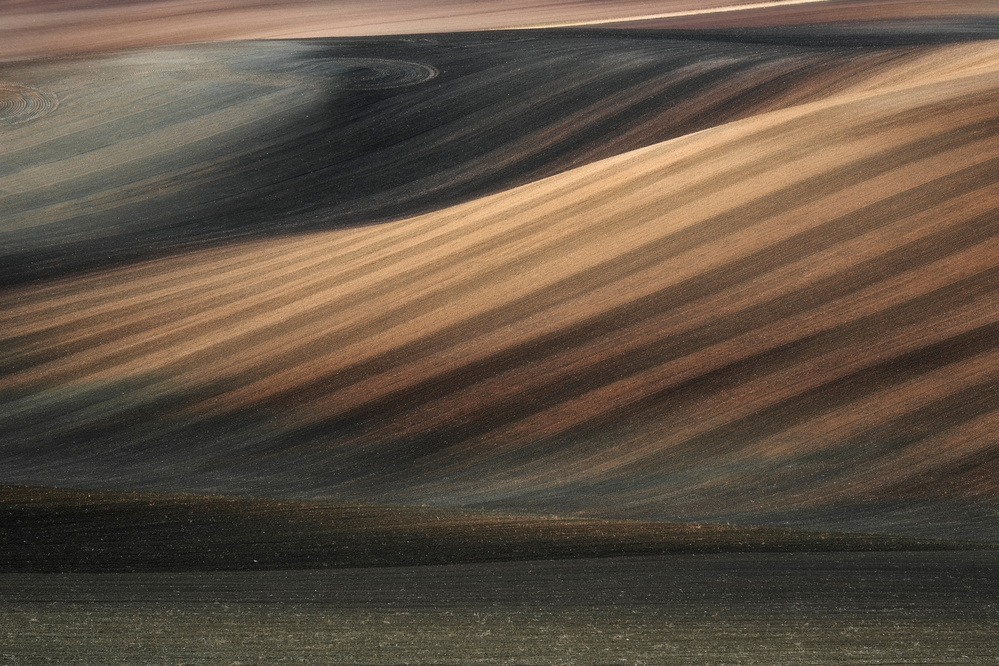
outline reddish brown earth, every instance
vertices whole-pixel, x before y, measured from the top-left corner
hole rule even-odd
[[[745,4],[750,0],[588,0],[568,2],[561,0],[492,0],[486,3],[475,0],[445,0],[433,3],[404,0],[359,3],[345,0],[237,0],[115,0],[104,2],[77,0],[0,0],[0,59],[75,52],[89,52],[150,45],[230,39],[290,38],[427,33],[501,29],[533,24],[602,19]]]

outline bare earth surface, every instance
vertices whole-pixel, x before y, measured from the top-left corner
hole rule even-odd
[[[601,2],[189,2],[0,0],[0,663],[610,663],[996,663],[999,585],[999,13],[993,1]]]
[[[821,664],[992,664],[999,646],[999,564],[991,553],[754,554],[750,553],[416,567],[299,571],[148,574],[0,574],[0,663],[175,663],[444,664]]]
[[[616,20],[602,25],[615,28],[630,27],[715,30],[729,28],[744,28],[818,24],[832,24],[844,27],[869,25],[873,32],[879,32],[883,35],[891,31],[884,29],[886,24],[895,30],[910,23],[931,25],[944,19],[957,19],[968,25],[999,17],[999,8],[990,0],[957,0],[945,2],[934,0],[828,0],[824,2],[794,4],[790,3],[763,7],[744,5],[740,11],[695,13],[677,11],[675,16],[657,18]],[[881,30],[877,29],[877,23],[881,23]]]
[[[404,34],[506,29],[521,26],[579,21],[594,21],[754,4],[751,0],[589,0],[566,2],[562,0],[445,0],[433,3],[403,0],[360,3],[347,0],[237,0],[112,0],[104,3],[81,0],[0,0],[0,58],[7,58],[98,51],[148,45],[217,40]]]
[[[849,70],[812,101],[752,116],[604,160],[458,206],[381,225],[288,235],[198,250],[114,270],[10,289],[0,296],[6,372],[1,379],[6,483],[74,486],[345,497],[375,501],[457,503],[659,519],[792,521],[809,526],[955,537],[998,536],[990,513],[995,491],[995,228],[999,49],[989,41],[896,50],[864,71]],[[7,201],[39,201],[55,192],[116,202],[129,185],[94,191],[90,179],[113,184],[111,163],[94,151],[48,163],[44,157],[59,146],[55,120],[75,121],[64,98],[58,111],[12,131],[26,165],[0,181],[5,189],[65,173],[61,186],[8,195]],[[68,197],[10,216],[11,238],[41,244],[102,237],[98,216],[63,218],[76,235],[57,232],[63,212],[95,203]],[[150,140],[83,134],[121,158],[126,181],[149,156]],[[138,217],[125,242],[155,241],[161,230]],[[199,227],[197,206],[167,231]],[[184,136],[220,127],[196,115]],[[154,162],[146,187],[158,192],[162,162]],[[701,106],[710,86],[675,104]]]
[[[441,508],[266,499],[228,496],[167,493],[106,492],[33,488],[0,488],[0,572],[125,572],[295,569],[431,565],[520,560],[574,559],[679,553],[768,552],[882,552],[999,550],[999,546],[985,543],[918,539],[731,525],[603,520]]]
[[[343,0],[237,0],[115,0],[97,3],[83,0],[0,0],[0,59],[102,51],[142,46],[223,40],[419,34],[551,26],[583,25],[587,26],[708,29],[799,24],[927,20],[955,17],[963,19],[999,18],[999,9],[992,0],[623,0],[536,0],[445,0],[433,3],[399,0],[360,3]]]
[[[853,77],[889,67],[900,54],[832,47],[819,49],[666,40],[654,35],[619,35],[533,31],[422,38],[253,42],[161,48],[90,58],[58,58],[8,65],[1,76],[12,81],[31,81],[35,102],[15,105],[30,89],[8,87],[12,104],[7,115],[0,209],[4,211],[0,273],[8,285],[199,245],[229,243],[234,239],[331,229],[409,216],[524,184],[597,160],[757,113],[806,101],[852,85]]]

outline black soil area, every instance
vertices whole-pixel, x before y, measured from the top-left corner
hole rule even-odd
[[[487,513],[440,508],[358,505],[180,494],[120,493],[9,487],[0,491],[0,571],[135,571],[250,570],[425,565],[488,561],[554,559],[649,555],[669,553],[894,551],[992,548],[981,544],[739,526],[599,520]]]

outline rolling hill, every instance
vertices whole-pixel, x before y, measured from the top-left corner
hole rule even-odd
[[[999,183],[999,49],[994,41],[884,48],[661,40],[647,34],[586,32],[515,42],[510,34],[443,38],[431,46],[390,42],[391,66],[375,61],[375,41],[346,41],[175,48],[179,72],[161,52],[100,56],[99,68],[139,62],[151,74],[117,83],[150,111],[128,105],[120,118],[101,112],[116,93],[83,85],[91,61],[63,80],[59,60],[17,65],[56,92],[56,110],[10,131],[22,165],[0,179],[8,214],[8,287],[1,296],[4,483],[115,489],[242,493],[664,520],[722,520],[936,537],[995,539],[996,465],[996,208]],[[538,73],[515,76],[518,55],[538,59],[537,47],[550,55]],[[455,52],[485,45],[508,60],[471,56],[465,73]],[[422,125],[421,95],[444,95]],[[73,151],[90,140],[92,149],[66,159],[68,131]],[[351,135],[350,109],[367,119]],[[601,65],[583,73],[587,48]],[[521,105],[509,100],[519,84],[526,90]]]

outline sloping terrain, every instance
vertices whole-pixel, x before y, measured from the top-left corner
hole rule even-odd
[[[493,30],[543,23],[641,16],[669,11],[703,11],[715,8],[759,4],[751,0],[535,0],[443,0],[433,3],[410,0],[381,0],[377,2],[355,2],[351,0],[102,0],[0,0],[0,13],[5,17],[0,26],[0,58],[89,52],[174,43],[242,39],[359,36]]]
[[[597,34],[545,31],[389,39],[258,42],[173,47],[96,57],[37,60],[0,67],[0,80],[23,82],[9,97],[28,84],[52,102],[27,119],[24,100],[4,113],[4,159],[0,167],[0,278],[8,285],[235,239],[322,230],[405,217],[524,184],[597,160],[761,112],[825,96],[908,56],[905,52],[668,41],[650,34]]]
[[[750,85],[742,118],[438,211],[379,225],[259,239],[9,290],[1,296],[4,483],[266,494],[407,503],[464,504],[638,518],[735,518],[748,523],[794,519],[807,525],[968,538],[999,538],[994,520],[999,453],[994,436],[999,399],[996,377],[999,168],[999,47],[994,41],[858,53],[878,64],[785,108]],[[698,109],[710,98],[694,94],[687,103]]]

